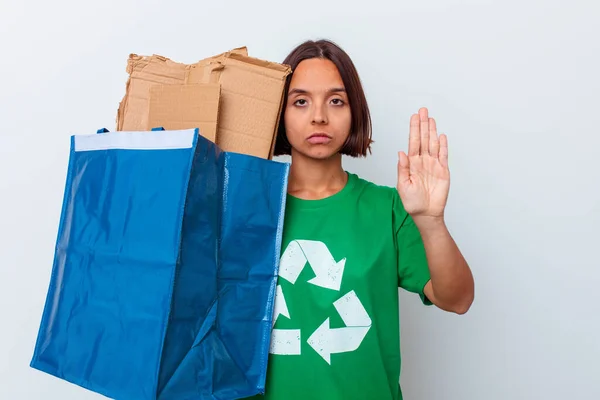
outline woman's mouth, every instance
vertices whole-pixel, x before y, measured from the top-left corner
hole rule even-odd
[[[326,133],[322,133],[318,132],[320,133],[315,133],[310,136],[307,140],[310,144],[326,144],[330,142],[331,142],[332,138],[328,135]]]

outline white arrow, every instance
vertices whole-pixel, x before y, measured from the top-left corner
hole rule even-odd
[[[299,329],[292,329],[288,330],[278,329],[273,329],[271,334],[270,353],[284,355],[299,355],[301,350],[300,339],[301,333]],[[281,286],[279,284],[277,288],[274,308],[273,325],[274,326],[280,314],[290,319],[289,312]]]
[[[302,249],[297,241],[291,241],[281,257],[279,271],[279,276],[294,284],[304,267],[307,261]]]
[[[271,354],[286,355],[301,355],[301,339],[301,333],[300,329],[273,329],[271,335],[270,352]]]
[[[274,308],[273,318],[272,322],[272,326],[274,326],[279,316],[279,315],[283,315],[289,319],[290,317],[289,311],[285,299],[282,289],[279,284],[276,289],[276,294]]]
[[[321,287],[339,291],[343,275],[346,259],[344,258],[337,263],[324,243],[317,241],[298,240],[290,242],[281,258],[279,272],[279,276],[294,284],[308,261],[315,274],[315,277],[307,282]]]
[[[342,328],[330,329],[330,322],[328,318],[322,323],[308,339],[309,345],[329,364],[331,364],[331,354],[354,351],[359,347],[369,330],[372,322],[369,316],[353,290],[333,303],[336,309],[347,327]]]

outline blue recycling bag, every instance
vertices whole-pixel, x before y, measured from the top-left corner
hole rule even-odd
[[[66,184],[50,284],[32,360],[31,367],[108,397],[123,400],[239,399],[264,392],[289,168],[288,164],[220,150],[215,144],[199,135],[197,129],[175,131],[107,132],[72,137]]]

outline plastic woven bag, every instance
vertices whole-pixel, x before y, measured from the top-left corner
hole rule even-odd
[[[166,131],[155,130],[148,132],[106,132],[72,137],[68,171],[50,284],[31,366],[35,368],[108,397],[119,399],[237,399],[264,392],[289,165],[245,155],[223,152],[213,143],[199,135],[197,130]]]

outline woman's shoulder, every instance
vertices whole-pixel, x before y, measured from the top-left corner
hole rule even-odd
[[[408,216],[404,208],[402,201],[396,188],[382,184],[375,183],[363,178],[354,173],[354,178],[356,181],[355,187],[358,188],[357,193],[359,193],[360,200],[359,202],[362,209],[368,209],[374,211],[379,215],[385,216],[387,218],[392,217],[392,223],[396,227],[403,223]]]
[[[351,172],[347,172],[350,178],[350,179],[354,180],[356,185],[361,187],[364,190],[378,194],[383,195],[388,194],[386,195],[392,194],[397,192],[395,188],[384,184],[376,183],[361,176],[357,173]]]
[[[350,178],[355,181],[354,185],[362,197],[366,197],[372,200],[388,203],[391,205],[395,205],[399,200],[399,196],[395,187],[393,187],[373,182],[362,177],[355,173],[348,172]]]

